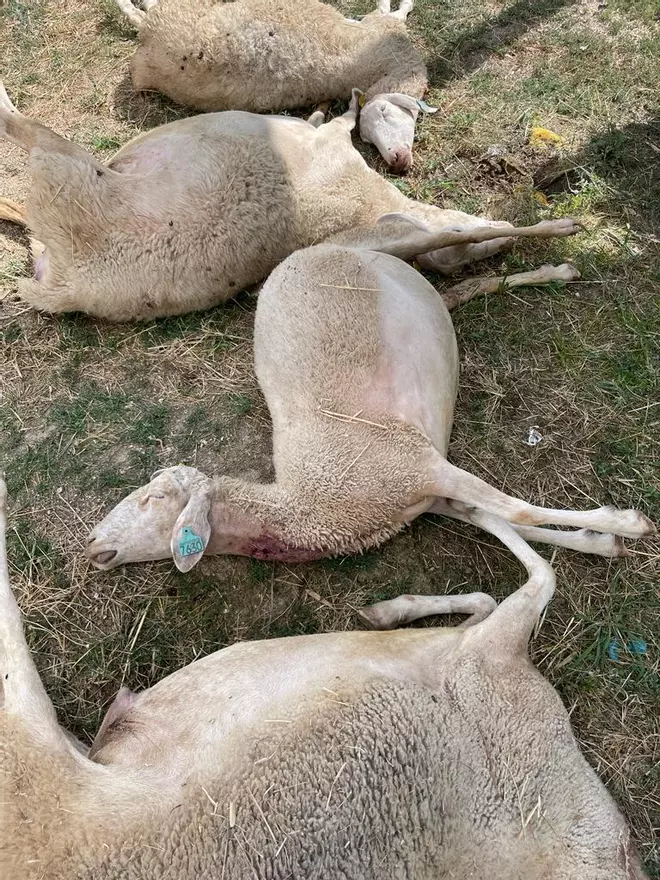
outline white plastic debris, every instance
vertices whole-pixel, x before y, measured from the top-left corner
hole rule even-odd
[[[543,437],[538,430],[538,426],[529,426],[528,436],[526,442],[530,446],[535,446],[539,444],[543,439]]]

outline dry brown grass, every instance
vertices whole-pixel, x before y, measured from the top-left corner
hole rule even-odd
[[[559,243],[522,243],[503,262],[509,268],[532,267],[547,259],[575,259],[584,279],[569,286],[486,297],[454,313],[462,356],[462,383],[451,450],[453,461],[514,494],[552,506],[639,505],[658,521],[658,203],[657,27],[651,0],[611,0],[603,10],[590,0],[523,0],[488,3],[420,0],[409,24],[428,53],[438,114],[421,122],[415,169],[400,187],[418,198],[523,221],[572,213],[590,232]],[[521,582],[521,570],[494,540],[461,524],[425,517],[379,551],[354,558],[288,566],[230,557],[209,559],[183,577],[167,562],[102,573],[90,569],[80,552],[88,530],[101,514],[157,467],[184,461],[207,470],[267,479],[271,472],[269,420],[251,371],[252,294],[210,313],[132,327],[112,327],[82,316],[42,317],[13,298],[16,277],[29,269],[24,235],[0,224],[0,464],[7,472],[12,498],[10,533],[12,573],[35,656],[62,720],[81,736],[92,737],[104,706],[122,683],[144,688],[179,666],[232,640],[355,627],[358,606],[402,592],[432,593],[481,589],[502,598]],[[535,659],[564,696],[583,749],[627,814],[651,871],[656,871],[659,781],[657,544],[647,542],[630,559],[610,561],[557,552],[558,590],[533,647]],[[7,87],[22,110],[105,157],[136,133],[185,113],[156,96],[131,95],[125,65],[135,42],[109,0],[36,2],[12,0],[0,9],[0,39]],[[28,185],[24,155],[4,144],[0,148],[0,194],[21,201]],[[530,126],[539,122],[565,137],[560,150],[540,150],[527,145]],[[635,635],[647,640],[647,654],[609,660],[607,646]],[[530,425],[538,425],[544,440],[533,449],[524,443]],[[492,161],[485,153],[499,144],[507,159]],[[375,166],[383,170],[371,149],[360,147]],[[533,195],[541,189],[550,203],[544,208]],[[370,2],[342,6],[367,12]]]

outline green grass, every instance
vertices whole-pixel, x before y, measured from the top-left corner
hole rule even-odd
[[[117,138],[97,134],[91,136],[88,140],[89,146],[95,151],[107,151],[114,152],[122,145]]]
[[[248,414],[252,409],[254,404],[249,395],[238,393],[233,393],[228,395],[229,405],[231,412],[238,416],[243,416]]]

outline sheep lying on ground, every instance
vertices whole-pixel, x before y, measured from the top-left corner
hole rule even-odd
[[[262,279],[294,250],[331,237],[418,260],[426,267],[450,274],[466,263],[491,255],[512,242],[511,235],[571,235],[580,227],[570,220],[542,223],[529,230],[411,201],[369,167],[351,144],[350,133],[356,121],[358,93],[354,95],[349,112],[319,127],[298,119],[233,112],[202,115],[159,127],[130,141],[105,166],[77,146],[17,112],[0,85],[0,135],[29,151],[33,180],[25,219],[37,240],[35,278],[19,280],[19,295],[34,307],[51,312],[81,311],[115,321],[152,318],[209,308]],[[0,201],[0,219],[17,220],[17,205]]]
[[[561,699],[529,661],[525,645],[554,589],[554,572],[502,518],[472,509],[468,518],[499,537],[524,563],[530,579],[498,606],[486,595],[403,597],[365,609],[363,616],[374,627],[391,627],[430,614],[454,612],[472,615],[460,627],[379,632],[347,632],[240,643],[193,663],[143,693],[119,692],[86,756],[57,724],[55,713],[32,661],[9,584],[5,548],[4,485],[0,484],[0,796],[0,875],[13,880],[71,880],[77,878],[175,880],[285,878],[365,880],[436,880],[440,877],[469,877],[475,880],[641,880],[645,878],[623,817],[576,745]]]
[[[362,140],[375,145],[387,163],[396,171],[406,171],[412,166],[412,146],[419,109],[430,110],[421,99],[428,86],[426,67],[406,34],[405,20],[413,5],[412,0],[403,0],[397,12],[390,13],[390,0],[380,0],[378,10],[357,21],[344,18],[338,10],[318,0],[239,0],[223,4],[210,0],[150,0],[148,14],[136,8],[129,0],[116,1],[138,30],[140,45],[131,62],[131,76],[135,89],[155,89],[181,103],[201,110],[240,110],[264,112],[303,107],[334,98],[349,99],[354,86],[367,92],[359,123]]]
[[[250,555],[258,558],[297,561],[356,552],[382,543],[423,512],[434,512],[464,520],[472,506],[516,524],[523,538],[614,557],[625,552],[618,536],[640,537],[655,530],[643,513],[602,508],[585,512],[545,509],[508,496],[446,461],[457,387],[458,361],[454,329],[446,307],[432,286],[411,267],[392,256],[325,243],[293,254],[270,275],[257,302],[254,342],[255,370],[272,417],[275,483],[264,485],[221,476],[213,481],[192,467],[168,467],[117,505],[92,532],[86,551],[97,567],[108,568],[128,562],[166,558],[172,554],[179,569],[188,571],[206,552]],[[575,277],[571,266],[543,269],[536,281]],[[481,289],[474,281],[469,290],[449,291],[450,302],[463,300]],[[535,528],[543,522],[582,529],[568,532]],[[529,274],[508,283],[530,283]]]

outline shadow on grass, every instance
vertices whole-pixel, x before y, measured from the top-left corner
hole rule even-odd
[[[137,91],[133,89],[129,71],[127,70],[115,89],[113,95],[113,103],[117,117],[139,127],[140,131],[146,131],[178,120],[194,114],[193,110],[182,107],[158,92],[152,91]]]
[[[578,195],[590,186],[599,186],[602,190],[602,208],[610,215],[643,234],[654,236],[660,226],[660,117],[645,123],[633,123],[621,128],[613,127],[594,135],[582,150],[574,156],[558,159],[541,169],[534,179],[535,186],[551,195],[566,192]]]
[[[428,63],[429,80],[432,87],[439,87],[451,80],[459,78],[475,70],[491,55],[500,54],[524,34],[566,7],[574,4],[576,0],[518,0],[497,14],[472,27],[453,32],[449,39],[443,39],[444,20],[447,10],[443,4],[430,4],[423,16],[423,26],[430,48]]]

